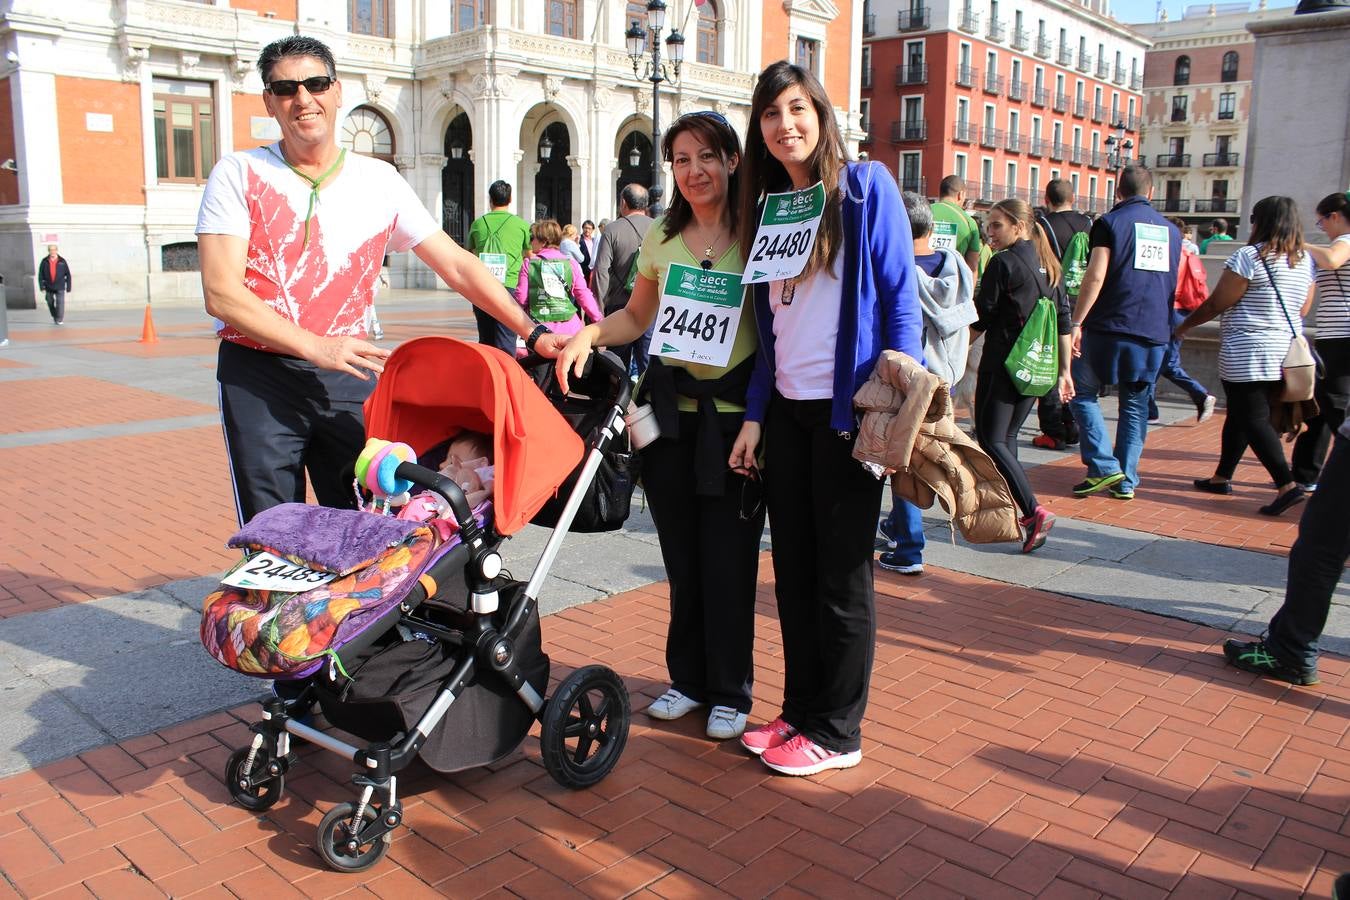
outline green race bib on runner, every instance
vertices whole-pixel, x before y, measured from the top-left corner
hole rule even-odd
[[[955,251],[957,247],[958,229],[956,224],[948,222],[934,221],[930,241],[931,248],[935,251],[950,250]]]
[[[1164,226],[1141,223],[1135,223],[1135,244],[1134,269],[1143,271],[1164,272],[1169,271],[1170,259],[1168,229]]]
[[[822,182],[804,190],[767,195],[761,222],[754,239],[743,282],[749,284],[788,279],[800,274],[809,259],[824,208],[826,195]]]
[[[505,284],[509,265],[509,257],[503,253],[479,253],[479,258],[491,274],[499,281]]]
[[[653,355],[676,360],[724,367],[728,362],[740,322],[743,292],[741,274],[672,263],[667,269],[655,328],[649,352]]]

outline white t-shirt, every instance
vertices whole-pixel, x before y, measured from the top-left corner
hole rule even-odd
[[[1221,339],[1218,370],[1222,380],[1237,382],[1278,381],[1281,377],[1281,366],[1294,334],[1302,334],[1301,306],[1307,297],[1312,278],[1311,258],[1305,253],[1292,268],[1283,254],[1266,260],[1278,288],[1278,297],[1284,301],[1282,310],[1274,287],[1260,259],[1258,246],[1242,246],[1229,257],[1225,267],[1248,281],[1248,287],[1241,300],[1220,315]]]
[[[835,356],[842,290],[843,251],[841,247],[831,273],[819,272],[790,288],[790,303],[783,303],[784,289],[788,281],[771,281],[769,292],[775,338],[775,385],[781,396],[795,400],[831,399],[834,391]]]
[[[1350,338],[1350,261],[1336,269],[1316,269],[1316,314],[1315,321],[1318,340]],[[1350,244],[1350,234],[1344,234],[1333,240],[1333,246],[1337,244]]]
[[[305,217],[310,205],[311,185],[287,167],[281,158],[279,144],[225,155],[213,168],[202,198],[196,234],[227,234],[249,240],[244,282],[247,288],[281,316],[319,336],[365,335],[365,312],[371,304],[385,254],[414,248],[439,228],[410,186],[390,164],[348,152],[342,170],[321,186],[307,233]],[[261,346],[227,324],[218,333],[224,339],[257,348]]]

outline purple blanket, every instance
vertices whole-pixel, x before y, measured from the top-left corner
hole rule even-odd
[[[313,568],[343,575],[367,566],[390,548],[402,543],[419,527],[419,523],[357,510],[336,509],[297,503],[287,503],[262,511],[228,541],[228,547],[243,549],[266,549],[281,555],[303,561]]]

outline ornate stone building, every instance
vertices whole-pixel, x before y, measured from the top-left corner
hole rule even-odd
[[[487,185],[500,178],[514,184],[516,211],[527,218],[554,216],[566,223],[612,216],[619,185],[651,181],[652,86],[625,50],[625,33],[634,21],[648,23],[645,0],[62,0],[0,0],[0,164],[0,209],[0,265],[10,306],[30,307],[35,303],[34,265],[47,242],[58,241],[77,274],[72,304],[189,300],[200,296],[193,230],[203,182],[220,154],[263,144],[280,136],[264,110],[255,60],[266,43],[291,33],[313,34],[333,47],[345,95],[340,140],[353,150],[385,158],[396,166],[456,239],[487,206]],[[687,39],[679,77],[660,85],[660,124],[693,109],[719,109],[744,133],[755,74],[769,61],[788,57],[811,66],[822,77],[853,148],[858,137],[860,16],[830,0],[669,0],[660,44],[676,29]],[[435,276],[408,253],[389,260],[393,286],[432,287]]]

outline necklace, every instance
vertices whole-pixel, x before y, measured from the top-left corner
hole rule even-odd
[[[714,253],[720,234],[715,233],[713,239],[706,242],[705,248],[703,253],[704,257],[700,264],[701,268],[705,270],[711,270],[714,264]],[[701,233],[703,231],[702,226],[698,226]],[[701,239],[695,243],[704,243]]]

